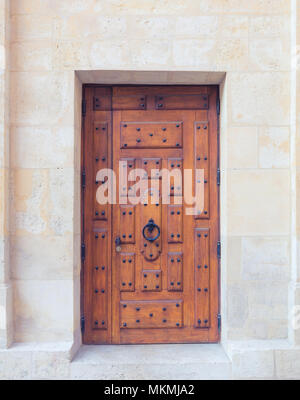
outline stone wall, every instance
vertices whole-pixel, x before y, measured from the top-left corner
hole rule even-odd
[[[221,210],[222,252],[222,312],[223,322],[222,341],[230,350],[237,366],[244,362],[240,348],[235,352],[230,344],[254,341],[273,343],[283,340],[288,345],[300,344],[299,332],[291,330],[291,308],[300,303],[299,286],[299,250],[297,259],[296,246],[300,246],[299,192],[300,188],[300,145],[299,70],[297,74],[298,98],[295,91],[296,73],[291,67],[294,25],[293,12],[300,3],[295,0],[126,0],[1,0],[1,57],[6,61],[1,63],[0,99],[6,106],[1,113],[0,121],[3,132],[0,145],[1,190],[0,259],[0,298],[1,314],[14,316],[14,342],[80,342],[79,318],[80,272],[80,124],[81,74],[75,71],[90,71],[89,78],[101,76],[101,71],[126,71],[124,82],[137,83],[135,71],[154,71],[144,84],[159,80],[170,83],[210,83],[205,79],[197,81],[181,71],[197,71],[227,74],[221,86],[222,99],[221,134],[222,199]],[[8,345],[9,317],[0,329],[0,344]],[[8,144],[8,90],[10,72],[10,152]],[[8,313],[10,292],[10,275],[13,284],[14,304],[13,312]],[[10,204],[10,266],[7,240],[8,204]],[[5,28],[8,24],[6,3],[10,3],[10,46]],[[297,147],[292,105],[297,105]],[[11,203],[8,202],[8,166],[11,180]],[[111,72],[111,83],[117,82],[119,74]],[[268,345],[272,350],[273,364],[276,345]]]

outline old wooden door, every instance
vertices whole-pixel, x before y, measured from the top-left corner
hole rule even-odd
[[[186,87],[152,86],[105,87],[87,86],[84,91],[83,160],[83,294],[82,299],[84,343],[111,343],[118,344],[151,343],[186,343],[217,342],[219,337],[219,274],[218,251],[219,232],[218,147],[218,88],[213,86]],[[185,177],[184,171],[189,170],[193,171],[192,184],[195,193],[196,179],[200,180],[195,171],[203,171],[204,208],[190,214],[191,204],[187,204],[184,191],[189,182],[185,179],[180,182],[171,176],[178,171]],[[105,168],[113,168],[116,180],[115,204],[99,204],[96,196],[101,186],[115,181],[98,173]],[[167,183],[163,178],[162,170],[171,172],[169,202],[162,195]]]

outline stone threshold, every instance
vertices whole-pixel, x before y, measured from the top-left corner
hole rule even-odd
[[[220,344],[177,344],[173,345],[122,345],[82,346],[70,366],[70,379],[111,379],[124,380],[133,379],[144,380],[148,379],[153,380],[174,380],[231,379],[231,363],[224,350]]]

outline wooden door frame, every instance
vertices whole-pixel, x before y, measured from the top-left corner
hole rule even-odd
[[[84,239],[84,199],[85,177],[84,171],[85,161],[84,156],[85,152],[84,141],[85,126],[86,122],[85,113],[85,92],[86,88],[100,88],[129,87],[165,86],[172,87],[191,87],[195,86],[200,87],[207,87],[209,86],[217,88],[217,141],[218,145],[217,150],[218,170],[218,174],[220,177],[220,85],[216,84],[208,85],[210,84],[181,85],[171,84],[82,84],[82,105],[81,128],[81,192],[80,196],[81,226],[81,260],[80,283],[80,317],[82,340],[83,345],[84,343],[85,320],[84,313],[84,304],[85,290],[84,281],[85,267],[84,256],[85,252]],[[221,258],[218,253],[218,280],[217,284],[218,288],[218,307],[219,324],[218,344],[221,339],[221,271]],[[221,190],[221,183],[219,179],[217,191],[218,193],[217,199],[218,223],[219,249],[221,250],[220,236],[221,234],[220,196]],[[113,160],[113,134],[111,137],[111,152],[110,156],[111,162],[110,168],[112,168]],[[110,222],[110,228],[112,228],[113,220],[113,213]],[[113,126],[113,111],[111,110],[112,117],[111,120],[111,126]]]

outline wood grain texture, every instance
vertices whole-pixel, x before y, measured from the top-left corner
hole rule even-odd
[[[83,123],[83,149],[82,164],[86,174],[86,186],[82,193],[83,239],[86,245],[86,254],[82,276],[82,306],[86,324],[83,340],[85,344],[194,343],[218,342],[219,282],[219,262],[217,254],[217,245],[219,238],[219,188],[217,184],[217,172],[219,159],[217,102],[218,88],[214,86],[132,86],[104,87],[88,85],[84,89],[87,111]],[[170,204],[162,204],[162,187],[166,184],[158,172],[154,172],[155,197],[149,189],[142,203],[130,204],[135,187],[135,181],[117,187],[117,200],[121,196],[123,204],[99,205],[95,200],[97,190],[103,183],[96,180],[97,171],[102,168],[112,167],[119,179],[119,161],[127,162],[127,175],[136,168],[145,170],[139,179],[149,184],[151,170],[204,169],[204,210],[196,215],[187,215],[186,211],[192,205],[175,203],[184,191],[184,182],[178,183],[171,179]],[[152,243],[143,237],[143,228],[151,219],[160,227],[160,237]],[[114,240],[120,236],[122,251],[117,251]],[[155,228],[152,232],[146,229],[147,236],[152,239],[159,231]],[[131,188],[126,199],[127,187]],[[195,177],[193,185],[195,191]]]

